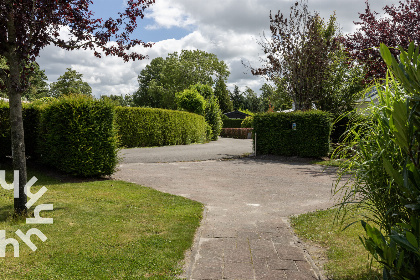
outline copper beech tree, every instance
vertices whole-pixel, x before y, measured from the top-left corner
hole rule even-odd
[[[392,54],[396,57],[399,53],[398,46],[407,49],[412,40],[417,46],[420,42],[420,0],[400,0],[398,5],[386,5],[383,9],[385,16],[381,15],[370,8],[369,1],[366,1],[366,7],[365,12],[359,14],[360,22],[353,22],[360,27],[355,33],[346,36],[342,38],[343,43],[353,58],[366,65],[367,69],[365,82],[369,82],[376,78],[384,78],[387,70],[386,64],[381,57],[379,50],[380,43],[383,43],[389,47]]]
[[[34,61],[41,49],[48,45],[52,44],[66,50],[91,49],[96,57],[104,55],[112,55],[120,57],[125,61],[147,58],[144,55],[129,51],[133,47],[139,45],[145,47],[151,47],[152,43],[146,43],[137,39],[131,39],[130,36],[137,26],[137,18],[144,18],[144,10],[156,1],[152,0],[127,0],[125,10],[117,15],[116,19],[110,18],[105,20],[95,17],[89,7],[93,2],[89,0],[1,0],[0,5],[0,56],[6,57],[8,69],[1,69],[0,78],[4,83],[9,99],[13,164],[14,170],[19,170],[19,198],[15,198],[14,203],[15,214],[23,214],[27,212],[25,204],[27,199],[24,190],[27,180],[23,122],[21,96],[28,86],[28,75],[31,70],[27,65]],[[61,31],[68,31],[70,35],[68,40],[60,36]]]

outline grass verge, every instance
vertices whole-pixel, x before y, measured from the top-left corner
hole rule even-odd
[[[160,192],[134,184],[120,181],[106,180],[75,183],[61,183],[40,173],[29,173],[28,179],[35,175],[38,179],[37,185],[30,190],[34,194],[42,185],[49,189],[30,210],[34,210],[35,205],[53,203],[54,211],[42,211],[40,216],[55,219],[53,224],[41,224],[27,225],[24,219],[17,221],[12,219],[13,207],[13,192],[0,188],[0,230],[6,230],[6,238],[15,238],[20,243],[20,258],[14,258],[12,245],[7,246],[5,258],[0,258],[0,273],[2,279],[176,279],[176,275],[181,272],[181,262],[187,249],[191,247],[194,234],[200,222],[202,213],[202,204],[180,197]],[[32,234],[31,241],[38,247],[34,253],[15,233],[19,228],[25,234],[30,228],[38,228],[48,239],[44,242]],[[10,171],[6,172],[9,183],[13,173]]]
[[[329,279],[340,280],[353,280],[382,279],[378,265],[374,263],[371,268],[369,256],[358,237],[364,235],[364,231],[360,223],[356,223],[344,230],[343,229],[351,220],[342,225],[334,223],[338,209],[331,209],[313,212],[292,217],[290,220],[296,234],[306,242],[323,247],[325,250],[327,261],[323,266],[324,271]],[[365,214],[358,210],[351,210],[348,214],[354,222],[359,219]]]

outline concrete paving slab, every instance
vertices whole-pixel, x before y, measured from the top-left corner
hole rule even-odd
[[[114,178],[152,187],[161,191],[183,196],[204,203],[205,207],[202,223],[196,234],[194,246],[188,254],[182,278],[198,280],[213,279],[322,279],[308,254],[303,250],[302,245],[293,234],[287,220],[288,216],[330,207],[336,203],[331,196],[331,190],[334,179],[334,173],[325,171],[321,166],[311,165],[307,161],[279,160],[267,160],[259,158],[243,158],[231,160],[212,160],[189,162],[149,163],[134,162],[123,162]]]

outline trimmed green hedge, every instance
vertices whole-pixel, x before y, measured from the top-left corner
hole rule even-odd
[[[117,162],[117,142],[116,131],[114,128],[114,107],[108,102],[95,100],[91,98],[79,95],[75,96],[64,97],[57,100],[46,106],[41,110],[38,142],[41,161],[46,164],[73,175],[89,177],[87,176],[109,175],[114,172]]]
[[[243,119],[231,119],[227,118],[229,119],[223,119],[223,128],[241,128],[241,126]]]
[[[23,111],[22,111],[24,127],[25,144],[25,148],[26,156],[36,157],[37,138],[37,134],[39,119],[39,111],[34,108],[32,108],[27,105],[23,104]],[[12,155],[11,146],[11,138],[10,121],[9,104],[5,102],[0,102],[0,159]]]
[[[254,131],[257,135],[256,149],[258,154],[270,154],[286,156],[319,157],[327,156],[330,148],[331,120],[329,113],[318,111],[308,111],[304,112],[280,113],[267,113],[255,115],[253,123],[254,127]],[[293,129],[293,124],[296,124],[296,130]]]
[[[118,133],[121,145],[127,147],[144,147],[155,146],[174,145],[196,143],[201,143],[206,141],[206,123],[204,117],[193,113],[161,109],[143,108],[117,107],[115,120],[118,128]]]
[[[249,139],[252,138],[247,136],[252,133],[252,128],[223,128],[220,135],[222,137],[230,138],[243,139]]]

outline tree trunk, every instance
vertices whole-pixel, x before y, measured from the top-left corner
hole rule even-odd
[[[27,182],[26,157],[25,154],[24,133],[22,113],[22,109],[21,94],[24,89],[21,79],[21,64],[16,53],[17,48],[16,43],[16,37],[14,17],[14,14],[8,14],[8,24],[7,28],[9,45],[8,50],[6,54],[6,58],[9,64],[9,77],[6,81],[9,98],[11,134],[13,165],[13,170],[19,170],[19,183],[18,196],[15,192],[14,199],[14,209],[16,215],[24,215],[28,212],[26,206],[27,198],[25,191],[25,186]]]
[[[14,209],[16,215],[22,215],[26,214],[27,210],[26,205],[27,197],[24,191],[25,186],[27,181],[26,158],[25,154],[24,131],[23,124],[22,111],[21,94],[15,90],[9,88],[9,101],[10,113],[11,135],[12,148],[13,166],[13,170],[19,170],[19,197],[17,198],[15,194],[14,203]],[[19,78],[19,72],[18,74],[18,80]]]

